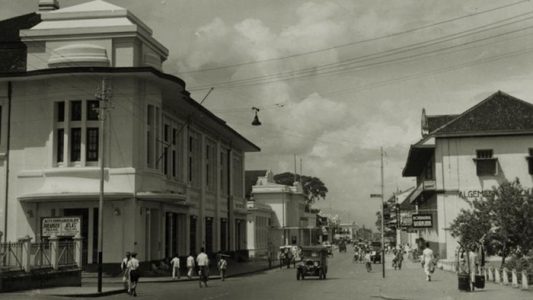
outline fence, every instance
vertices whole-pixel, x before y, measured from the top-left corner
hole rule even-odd
[[[8,242],[10,243],[0,243],[0,269],[3,271],[19,271],[24,269],[23,266],[22,256],[23,250],[23,244],[19,242],[12,242],[14,243]]]
[[[0,243],[0,271],[4,272],[13,271],[22,271],[29,272],[34,269],[52,268],[57,270],[62,267],[75,266],[81,268],[82,250],[82,237],[74,237],[72,241],[61,241],[56,237],[50,237],[49,242],[38,242],[32,243],[31,238],[27,237],[14,242]]]

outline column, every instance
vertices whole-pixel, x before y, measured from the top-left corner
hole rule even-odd
[[[80,268],[82,268],[82,261],[83,239],[80,235],[79,233],[73,238],[75,249],[74,254],[74,258],[77,266]]]
[[[50,248],[50,260],[51,266],[54,270],[58,270],[59,264],[59,238],[54,235],[49,238]]]
[[[201,183],[199,205],[199,211],[197,223],[198,228],[197,232],[199,232],[198,238],[200,243],[200,247],[206,247],[206,222],[205,218],[206,188],[206,178],[207,174],[206,169],[206,139],[205,134],[201,133],[200,136],[200,154],[199,152],[200,160],[200,174],[201,178],[200,183]]]
[[[21,256],[22,254],[21,261],[22,267],[26,273],[31,271],[31,237],[27,236],[18,240],[22,247]]]

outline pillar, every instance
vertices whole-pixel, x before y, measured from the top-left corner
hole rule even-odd
[[[27,236],[25,237],[18,240],[18,241],[21,245],[22,249],[21,254],[22,255],[21,260],[22,267],[26,273],[31,271],[31,237]]]
[[[504,285],[508,285],[509,283],[508,273],[508,269],[507,268],[503,268],[502,274],[503,282]]]
[[[83,239],[80,235],[79,232],[73,239],[75,249],[74,250],[74,259],[77,266],[77,267],[82,268],[82,259]]]
[[[529,288],[528,279],[528,275],[526,270],[523,270],[521,273],[522,280],[521,281],[521,288],[525,290],[527,290]]]
[[[49,238],[50,248],[50,259],[51,267],[56,271],[59,267],[59,239],[57,236],[53,235]]]

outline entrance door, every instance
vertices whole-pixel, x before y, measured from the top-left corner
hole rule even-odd
[[[70,209],[64,209],[63,215],[67,217],[72,217],[77,216],[81,217],[81,235],[84,239],[82,245],[82,266],[86,267],[88,260],[88,246],[87,239],[88,241],[89,218],[89,210],[86,208],[72,208]]]
[[[206,253],[210,254],[213,253],[213,218],[209,217],[205,217],[205,241]]]

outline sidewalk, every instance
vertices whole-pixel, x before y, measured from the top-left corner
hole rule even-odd
[[[398,300],[405,299],[430,299],[434,300],[443,299],[481,299],[485,300],[498,299],[533,299],[533,291],[523,291],[519,289],[488,282],[486,282],[485,289],[477,289],[473,292],[462,292],[458,290],[458,281],[456,273],[440,270],[436,270],[432,277],[432,281],[428,283],[425,279],[425,274],[420,263],[414,263],[409,260],[404,260],[404,264],[401,271],[394,271],[387,262],[386,278],[380,288],[380,296],[384,299],[394,299]],[[389,263],[392,257],[387,257]]]
[[[106,276],[103,279],[102,293],[97,293],[97,278],[96,273],[86,273],[84,272],[82,276],[82,287],[62,287],[25,291],[20,293],[31,295],[46,295],[53,296],[76,297],[96,297],[117,294],[126,292],[123,285],[121,276],[112,277]],[[234,277],[267,270],[269,266],[267,261],[251,261],[240,263],[232,262],[228,267],[228,271],[226,277]],[[185,282],[198,280],[198,276],[194,276],[190,281],[187,277],[183,269],[180,280],[175,280],[170,276],[146,277],[141,277],[140,282],[145,283]],[[211,270],[210,280],[216,280],[221,279],[217,271]],[[273,262],[272,268],[277,267]]]

